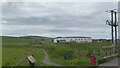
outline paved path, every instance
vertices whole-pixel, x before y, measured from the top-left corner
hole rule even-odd
[[[100,66],[118,66],[118,58],[115,58],[111,60],[110,61],[99,65]]]
[[[43,58],[42,62],[49,65],[57,66],[61,66],[63,65],[56,64],[49,60],[47,52],[43,49],[41,49],[45,55],[44,60]]]

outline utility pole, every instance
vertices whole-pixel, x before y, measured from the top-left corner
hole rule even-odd
[[[117,12],[113,10],[109,10],[109,11],[111,14],[111,20],[110,21],[108,20],[106,21],[106,25],[107,23],[110,27],[111,25],[111,34],[112,40],[112,44],[115,45],[117,44],[117,25],[118,27],[117,20]],[[107,12],[108,12],[108,11],[107,10]],[[114,30],[115,30],[115,31],[114,32]]]
[[[111,32],[112,36],[111,34],[112,38],[112,43],[114,43],[114,39],[113,32],[113,10],[111,10]]]
[[[114,24],[115,28],[115,46],[117,43],[117,25],[118,27],[117,20],[117,12],[113,12],[115,13],[115,26]]]

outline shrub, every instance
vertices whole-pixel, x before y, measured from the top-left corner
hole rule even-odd
[[[88,52],[87,55],[87,57],[90,57],[92,54],[92,52]]]
[[[99,62],[97,63],[101,64],[106,62],[106,60],[104,59],[102,59],[97,61]]]

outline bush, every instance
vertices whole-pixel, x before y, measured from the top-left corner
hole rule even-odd
[[[106,59],[100,59],[102,60],[98,60],[98,64],[101,64],[106,62]]]
[[[88,52],[87,55],[87,57],[90,57],[92,54],[92,52]]]

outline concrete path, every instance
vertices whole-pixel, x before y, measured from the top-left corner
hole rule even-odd
[[[49,65],[57,66],[61,66],[63,65],[56,64],[49,60],[49,57],[47,53],[44,49],[41,49],[45,55],[44,60],[43,58],[42,62]]]
[[[98,65],[101,66],[118,66],[118,58],[115,58],[105,63]]]

